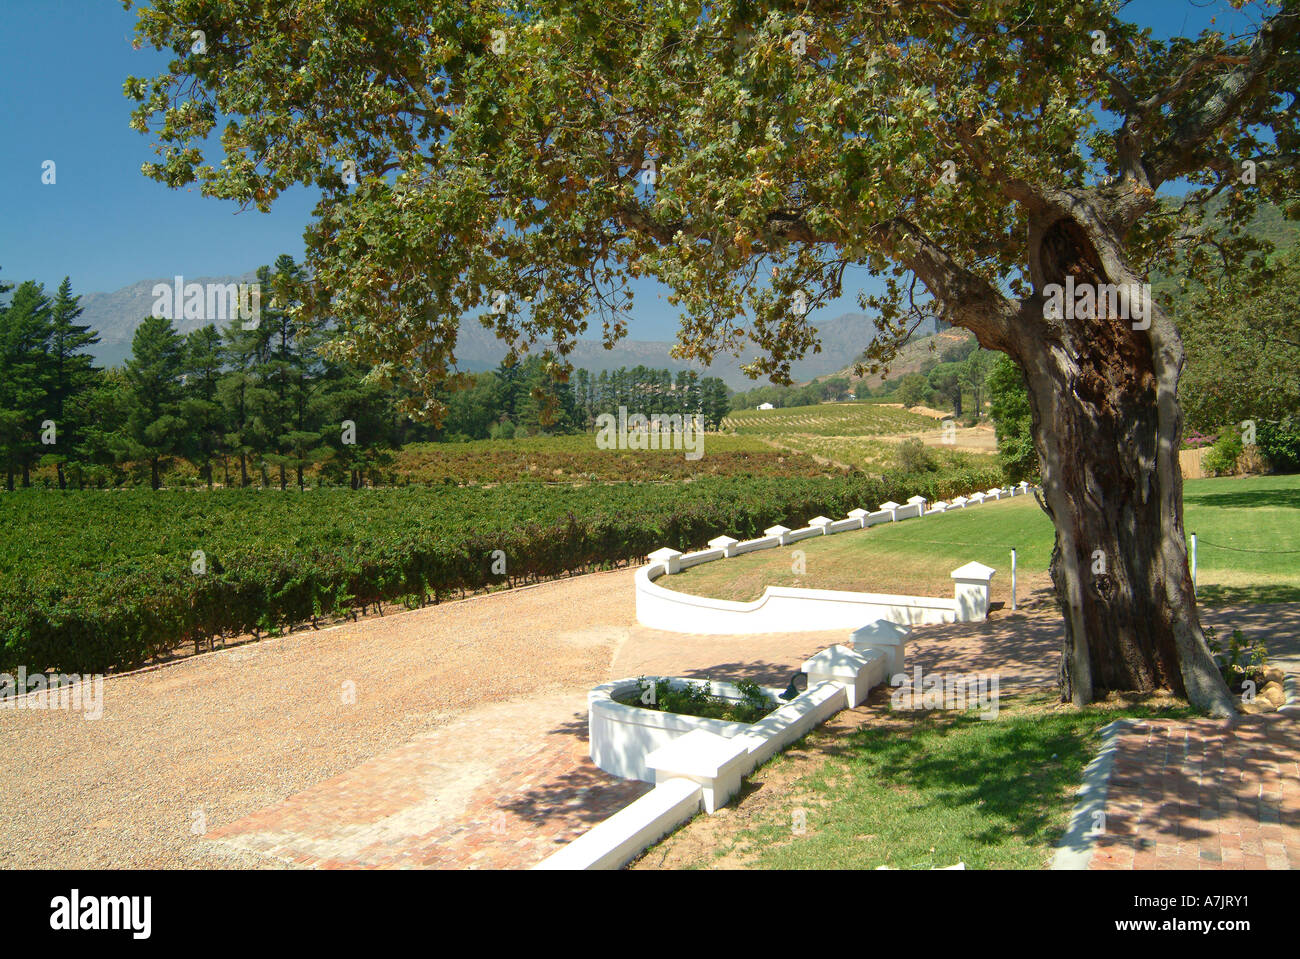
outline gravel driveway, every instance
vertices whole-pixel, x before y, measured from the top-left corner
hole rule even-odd
[[[484,704],[567,689],[585,706],[585,690],[606,679],[611,658],[635,617],[631,570],[594,574],[230,648],[157,669],[108,678],[104,683],[103,717],[95,721],[65,710],[0,709],[0,867],[111,868],[269,866],[268,859],[199,840],[199,836],[315,785]],[[355,689],[355,703],[344,702],[346,689]]]

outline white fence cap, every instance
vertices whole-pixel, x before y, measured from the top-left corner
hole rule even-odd
[[[696,729],[648,754],[645,758],[645,765],[651,769],[706,778],[718,778],[722,771],[747,755],[747,744],[701,729]]]
[[[987,582],[991,580],[997,570],[977,562],[973,561],[951,572],[950,576],[957,580],[973,580]]]
[[[824,676],[829,675],[854,677],[869,664],[869,660],[862,654],[846,646],[836,644],[817,653],[803,663],[803,671],[811,677],[813,674]]]

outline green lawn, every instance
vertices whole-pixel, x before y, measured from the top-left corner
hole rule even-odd
[[[1053,544],[1053,528],[1032,497],[1020,497],[921,519],[861,531],[803,541],[788,549],[769,550],[693,568],[663,583],[689,593],[743,601],[757,599],[768,584],[940,596],[951,593],[950,571],[974,559],[998,570],[993,586],[993,602],[1006,602],[1010,597],[1010,548],[1017,548],[1018,597],[1022,603],[1035,590],[1044,602],[1049,582],[1046,572]],[[1192,480],[1185,483],[1185,527],[1198,536],[1198,596],[1208,605],[1242,602],[1300,602],[1300,475]],[[804,553],[805,574],[797,574],[791,556],[796,549]]]
[[[1191,717],[1187,708],[1160,704],[1128,706],[1102,704],[1081,709],[1058,707],[1053,697],[1004,698],[997,719],[980,720],[974,712],[891,712],[886,723],[861,727],[847,735],[818,730],[760,770],[756,778],[790,779],[772,795],[751,786],[727,824],[694,823],[645,853],[643,866],[706,867],[719,863],[749,868],[808,869],[927,869],[964,863],[972,869],[1037,869],[1046,866],[1068,820],[1083,769],[1096,754],[1102,727],[1121,716]],[[693,841],[692,829],[710,828],[708,843]]]

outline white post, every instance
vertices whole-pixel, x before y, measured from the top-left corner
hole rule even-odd
[[[1013,547],[1011,551],[1011,610],[1015,611],[1017,607],[1016,598],[1016,578],[1017,558],[1016,551]]]
[[[1197,575],[1197,538],[1195,532],[1190,535],[1191,545],[1191,575],[1193,583],[1194,595],[1196,595]]]

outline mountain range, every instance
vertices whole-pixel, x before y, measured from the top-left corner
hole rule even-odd
[[[135,328],[152,310],[155,299],[152,292],[155,284],[173,284],[171,276],[140,281],[111,292],[82,294],[83,322],[99,333],[100,342],[92,351],[99,366],[121,365],[130,353]],[[582,338],[570,357],[575,367],[596,372],[640,365],[652,368],[674,370],[693,369],[722,379],[732,389],[749,389],[758,384],[741,373],[740,366],[750,358],[718,357],[711,366],[675,359],[670,354],[672,342],[624,339],[611,350],[605,350],[598,338]],[[846,313],[818,324],[823,350],[792,364],[792,376],[798,383],[839,371],[870,344],[876,330],[870,318],[862,313]],[[506,353],[505,345],[474,319],[462,322],[456,353],[462,370],[474,372],[496,368]],[[254,271],[237,276],[184,278],[186,283],[225,284],[256,281]],[[175,326],[182,335],[205,324],[204,320],[176,319]]]

